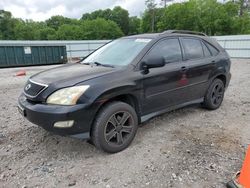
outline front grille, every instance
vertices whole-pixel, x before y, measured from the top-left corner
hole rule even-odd
[[[41,92],[47,88],[47,85],[38,83],[30,80],[28,80],[28,81],[24,88],[24,94],[28,97],[34,98],[40,94]]]

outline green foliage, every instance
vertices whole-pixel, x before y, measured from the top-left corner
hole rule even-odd
[[[30,20],[25,20],[13,18],[11,12],[0,10],[0,40],[65,40],[114,39],[124,35],[129,35],[150,32],[161,32],[170,29],[174,29],[200,31],[210,35],[250,34],[250,20],[249,7],[245,5],[246,0],[235,0],[224,3],[214,0],[191,0],[180,3],[174,3],[164,8],[157,8],[155,0],[144,0],[147,8],[142,15],[142,18],[134,17],[129,17],[128,11],[118,6],[112,9],[98,10],[91,13],[83,14],[81,19],[73,19],[60,16],[53,16],[49,19],[43,22],[37,22]],[[166,0],[162,0],[163,4]]]
[[[72,24],[77,22],[77,20],[72,19],[61,16],[52,16],[51,18],[45,21],[48,27],[52,28],[56,30],[58,30],[59,27],[65,24]]]
[[[15,24],[14,29],[14,33],[15,39],[20,40],[39,40],[40,38],[40,33],[39,33],[42,28],[46,26],[43,22],[35,22],[31,20],[28,20],[24,21],[20,20]]]
[[[102,18],[98,18],[94,20],[88,20],[84,21],[81,23],[81,27],[83,34],[81,38],[84,39],[94,40],[95,39],[114,39],[123,36],[123,33],[119,27],[116,23],[110,20],[106,20]]]
[[[56,30],[47,26],[44,26],[44,27],[38,30],[39,35],[38,40],[52,40],[56,38]]]
[[[173,4],[169,6],[164,10],[164,14],[161,20],[157,23],[157,27],[158,31],[161,31],[169,29],[178,29],[199,31],[203,32],[209,35],[219,35],[236,34],[245,33],[249,32],[249,26],[250,18],[248,13],[246,13],[242,16],[238,16],[239,6],[237,3],[229,2],[224,4],[220,3],[215,0],[190,0],[190,1],[178,4]]]
[[[140,33],[141,29],[141,19],[137,18],[139,17],[133,16],[135,17],[130,17],[129,20],[129,35],[136,34]]]
[[[146,0],[145,3],[147,7],[148,10],[152,10],[156,8],[157,4],[156,4],[155,0]]]
[[[147,21],[142,22],[142,30],[145,31],[143,30],[148,30],[148,27],[150,27],[151,32],[155,32],[156,18],[157,12],[158,12],[156,8],[157,4],[156,5],[155,0],[146,0],[145,3],[147,7],[147,9],[144,15],[144,17],[145,17]]]
[[[122,7],[117,6],[116,8],[115,6],[112,12],[112,15],[111,20],[118,24],[118,25],[126,36],[129,32],[129,14],[127,10],[120,8]]]
[[[141,30],[143,33],[148,32],[153,32],[158,31],[158,30],[157,26],[162,19],[163,19],[164,11],[166,9],[160,8],[156,8],[158,9],[154,9],[154,13],[152,14],[153,13],[149,10],[146,10],[143,15],[142,17],[141,26]]]
[[[121,30],[117,24],[115,22],[101,18],[96,18],[98,19],[90,20],[83,20],[79,22],[80,23],[74,25],[66,24],[60,26],[56,33],[56,39],[61,40],[84,40],[105,39],[114,39],[122,36],[123,34]]]
[[[127,35],[129,32],[129,15],[128,11],[124,9],[119,6],[117,6],[113,8],[113,10],[110,9],[100,10],[95,11],[90,14],[89,13],[83,14],[81,19],[84,20],[93,20],[98,18],[102,18],[108,20],[114,21],[120,27],[123,32],[123,33]]]
[[[61,25],[56,33],[56,39],[61,40],[74,40],[81,39],[82,37],[82,31],[80,26],[76,25],[64,24],[65,25]]]
[[[113,11],[110,9],[107,9],[103,10],[97,10],[91,13],[87,13],[83,14],[81,19],[84,20],[88,19],[91,20],[99,18],[103,18],[107,20],[111,20],[112,18]]]
[[[17,21],[17,19],[12,18],[12,14],[10,12],[2,10],[0,10],[0,39],[4,39],[2,40],[9,39],[15,39],[14,32],[14,27]]]

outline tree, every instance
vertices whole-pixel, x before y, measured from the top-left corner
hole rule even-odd
[[[58,29],[56,33],[56,39],[59,40],[78,40],[83,38],[83,32],[80,26],[76,25],[64,24],[65,25],[61,25]]]
[[[51,40],[56,39],[56,30],[47,26],[44,27],[39,30],[38,29],[39,36],[39,40]]]
[[[119,27],[116,23],[110,20],[106,20],[102,18],[98,18],[94,20],[86,20],[81,23],[81,29],[83,33],[82,38],[83,39],[89,40],[106,39],[114,39],[123,36],[123,33]]]
[[[45,21],[48,27],[52,28],[56,30],[58,30],[59,27],[65,24],[77,24],[77,20],[68,18],[61,16],[57,15],[59,16],[53,16],[49,19]]]
[[[155,28],[155,10],[157,3],[156,5],[155,0],[146,0],[145,5],[146,3],[148,13],[149,13],[151,20],[151,32],[154,32]]]
[[[112,14],[113,14],[111,9],[106,9],[104,10],[97,10],[91,13],[87,13],[83,14],[81,19],[84,20],[91,20],[99,18],[103,18],[107,20],[112,20]]]
[[[141,31],[144,32],[152,32],[152,21],[151,12],[150,14],[149,10],[146,10],[143,15],[142,17],[141,24]],[[164,21],[162,20],[165,12],[164,8],[155,8],[154,13],[154,31],[162,31],[158,29],[159,22],[160,22]]]
[[[13,18],[11,12],[0,10],[0,40],[56,40],[104,39],[114,39],[128,33],[129,35],[136,34],[143,32],[161,32],[168,29],[175,29],[199,31],[203,32],[209,35],[250,34],[250,18],[248,2],[250,0],[240,0],[226,1],[222,3],[216,0],[191,0],[180,3],[174,3],[164,8],[157,8],[156,5],[155,0],[147,0],[146,2],[147,8],[143,14],[141,19],[137,17],[129,17],[128,11],[120,7],[116,7],[112,9],[98,10],[91,13],[83,14],[80,20],[68,18],[61,16],[53,16],[49,19],[43,22],[36,22],[32,20],[25,20]],[[164,5],[171,0],[162,0]]]
[[[9,39],[7,40],[14,39],[15,39],[14,32],[15,32],[14,29],[15,24],[19,21],[19,20],[12,18],[12,16],[11,12],[6,11],[2,10],[0,10],[0,39],[5,39],[3,40]]]
[[[25,21],[21,20],[16,24],[15,25],[14,29],[15,31],[15,39],[20,40],[37,40],[41,39],[40,36],[40,32],[39,34],[40,29],[44,28],[46,26],[44,22],[35,22],[31,20],[27,20]]]
[[[112,11],[112,13],[111,20],[118,24],[118,25],[121,29],[125,35],[127,35],[129,31],[129,14],[127,10],[123,9],[119,6],[116,6]]]
[[[242,18],[239,18],[238,13],[238,5],[231,2],[224,3],[220,3],[215,0],[189,0],[191,1],[180,3],[176,3],[169,6],[164,10],[164,15],[161,20],[157,25],[158,31],[162,31],[168,29],[176,29],[189,30],[200,31],[205,33],[209,35],[216,35],[233,34],[244,33],[249,32],[248,26],[250,21],[249,14],[245,14]]]
[[[167,6],[167,2],[172,2],[174,0],[161,0],[161,5],[162,3],[165,9]]]
[[[136,34],[140,33],[141,32],[140,29],[141,23],[141,19],[137,18],[139,17],[133,16],[135,17],[130,17],[129,20],[129,33],[128,33],[129,35]]]
[[[110,9],[100,10],[95,11],[89,14],[90,13],[83,14],[81,19],[84,20],[93,20],[98,18],[102,18],[104,19],[113,21],[118,24],[118,26],[122,29],[123,33],[127,35],[129,31],[129,15],[128,11],[124,9],[119,6],[117,6],[113,8],[113,10]]]

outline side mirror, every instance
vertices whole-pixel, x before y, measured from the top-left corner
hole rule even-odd
[[[142,70],[145,70],[143,71],[153,68],[157,68],[165,66],[165,62],[163,57],[158,57],[160,58],[151,58],[147,60],[142,62],[141,67],[142,65]]]

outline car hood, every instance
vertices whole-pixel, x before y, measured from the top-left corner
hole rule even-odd
[[[52,84],[55,85],[74,85],[84,81],[98,77],[114,71],[115,71],[115,68],[92,65],[86,65],[78,63],[76,64],[69,64],[43,71],[37,74],[36,74],[30,78],[32,81],[48,85]]]

